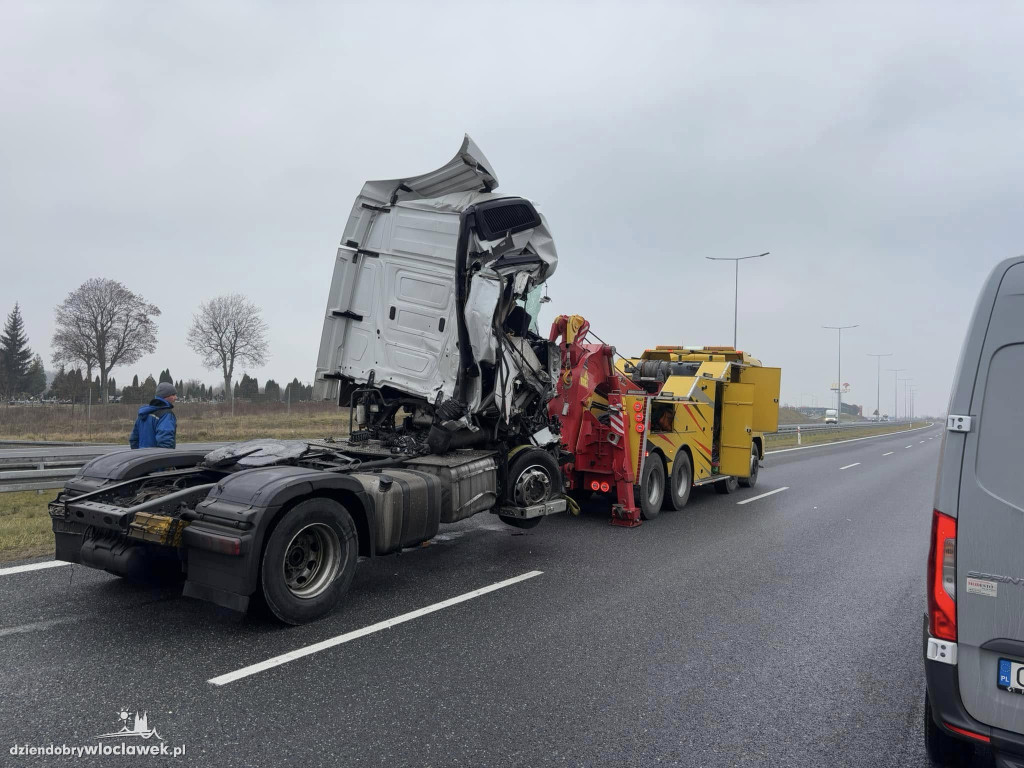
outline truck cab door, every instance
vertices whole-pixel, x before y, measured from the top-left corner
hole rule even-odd
[[[746,383],[722,383],[721,388],[721,422],[719,442],[719,469],[722,474],[745,478],[750,476],[751,451],[754,413],[755,385]]]
[[[740,381],[754,386],[752,402],[753,410],[751,427],[756,432],[775,433],[778,429],[779,397],[780,393],[781,369],[777,368],[756,366],[748,366],[741,369]]]

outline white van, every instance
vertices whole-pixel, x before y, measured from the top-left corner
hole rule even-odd
[[[1024,377],[1024,257],[999,264],[986,282],[973,314],[954,379],[940,457],[933,512],[927,575],[928,606],[923,628],[927,691],[924,728],[930,758],[939,765],[969,765],[976,744],[991,746],[1000,767],[1024,766],[1024,474],[1021,470],[1021,439],[1024,434],[1024,411],[1020,399]]]
[[[838,418],[836,409],[826,409],[824,419],[824,424],[838,424]]]

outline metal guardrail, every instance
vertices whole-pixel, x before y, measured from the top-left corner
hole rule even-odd
[[[5,450],[0,457],[0,493],[39,490],[53,490],[62,488],[67,480],[75,476],[80,468],[90,460],[122,446],[110,446],[49,443],[41,444],[22,444],[25,449],[53,447],[44,453],[17,453]],[[765,435],[768,441],[798,434],[834,433],[840,434],[849,430],[856,431],[868,427],[891,426],[909,426],[911,422],[903,420],[886,422],[855,422],[838,425],[826,425],[819,423],[803,425],[780,425],[778,432]],[[69,455],[58,450],[62,446],[95,450]]]
[[[0,493],[39,490],[53,490],[62,488],[67,480],[75,476],[83,465],[93,459],[116,450],[127,450],[127,445],[112,445],[69,443],[24,443],[17,448],[0,450]],[[204,450],[210,450],[224,443],[191,443],[178,445],[182,448],[200,448]]]

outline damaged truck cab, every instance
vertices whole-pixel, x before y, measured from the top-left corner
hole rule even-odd
[[[339,605],[349,587],[359,558],[388,554],[433,538],[439,527],[487,510],[514,527],[530,527],[564,508],[558,421],[547,414],[562,365],[559,346],[535,332],[541,285],[553,273],[558,259],[545,219],[528,199],[495,193],[498,182],[487,160],[467,135],[454,159],[436,171],[416,177],[367,182],[353,205],[335,261],[318,358],[315,394],[350,409],[352,428],[348,438],[307,441],[256,440],[229,445],[208,453],[156,449],[116,452],[89,462],[50,505],[57,558],[127,576],[149,576],[164,568],[185,575],[184,594],[244,612],[255,599],[286,624],[313,621]]]

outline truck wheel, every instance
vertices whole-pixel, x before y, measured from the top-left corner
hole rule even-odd
[[[948,733],[935,722],[930,703],[926,692],[924,717],[925,741],[926,750],[933,765],[938,766],[948,766],[952,768],[965,768],[973,763],[974,751],[973,745],[957,738]]]
[[[561,471],[554,457],[546,451],[536,448],[526,448],[516,454],[509,465],[508,478],[507,501],[516,507],[528,507],[557,497],[562,494]],[[499,514],[499,519],[512,526],[522,529],[529,529],[538,526],[544,517],[521,518]]]
[[[674,458],[671,475],[670,491],[666,496],[665,507],[680,511],[686,506],[690,495],[693,479],[693,471],[690,457],[685,450],[679,450]]]
[[[340,503],[324,498],[313,498],[300,503],[285,513],[271,533],[263,553],[260,572],[262,595],[267,607],[276,618],[287,624],[300,624],[316,620],[333,610],[341,601],[351,584],[358,556],[358,543],[355,525],[348,511]]]
[[[745,487],[754,487],[757,481],[759,470],[759,452],[756,444],[752,444],[750,466],[750,474],[748,478],[738,478],[739,485]]]
[[[640,507],[641,515],[644,520],[651,520],[657,517],[660,512],[665,493],[665,473],[664,466],[661,460],[656,454],[651,454],[645,464],[639,485],[634,490],[635,501]]]
[[[731,475],[730,477],[720,480],[714,483],[715,491],[720,494],[729,494],[734,492],[738,489],[739,483],[737,478]]]

